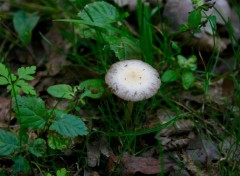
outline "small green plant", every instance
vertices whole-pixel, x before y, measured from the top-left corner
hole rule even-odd
[[[90,97],[88,98],[96,99],[100,98],[103,94],[105,90],[104,86],[103,85],[103,80],[99,79],[90,79],[82,82],[77,86],[71,86],[66,84],[62,84],[51,86],[47,89],[47,92],[51,95],[55,97],[60,98],[68,99],[73,101],[77,100],[76,105],[79,101],[82,105],[85,105],[86,104],[85,97]]]
[[[67,148],[70,144],[71,139],[80,135],[81,136],[87,135],[88,132],[85,124],[80,117],[67,113],[59,109],[46,109],[44,101],[40,98],[35,96],[36,92],[33,87],[26,82],[35,79],[31,75],[35,73],[36,68],[35,66],[27,67],[22,67],[18,69],[18,75],[11,74],[4,64],[0,64],[0,85],[7,85],[7,89],[11,91],[12,96],[14,96],[14,108],[15,116],[20,126],[19,130],[15,131],[7,131],[0,128],[0,156],[10,157],[14,163],[13,168],[13,173],[27,173],[30,168],[30,164],[26,158],[30,155],[37,157],[43,157],[48,156],[46,152],[48,147],[53,150],[62,150]],[[82,95],[82,99],[86,96],[92,96],[88,94],[88,87],[90,85],[86,82],[79,87],[85,90],[85,94]],[[22,90],[25,93],[32,96],[21,96],[17,94]]]
[[[77,34],[82,38],[90,38],[95,40],[100,43],[102,48],[104,45],[104,50],[109,49],[113,51],[115,55],[118,59],[131,58],[137,58],[141,57],[140,42],[129,34],[129,33],[119,29],[119,27],[123,27],[121,20],[129,15],[126,13],[120,14],[117,8],[110,4],[104,1],[98,1],[89,4],[83,8],[83,10],[78,13],[78,17],[80,17],[80,20],[58,20],[60,21],[69,22],[73,22],[76,29]],[[106,66],[106,63],[100,63],[105,66]],[[96,50],[96,48],[93,49]]]
[[[169,68],[164,72],[161,78],[163,82],[167,83],[176,81],[180,78],[184,89],[188,89],[193,85],[195,81],[195,77],[193,73],[197,68],[196,62],[197,60],[196,56],[194,56],[194,55],[188,58],[185,57],[181,55],[177,55],[177,64],[175,67]],[[173,58],[174,60],[176,59],[174,58]]]
[[[0,63],[0,85],[6,85],[8,90],[11,91],[11,95],[19,94],[20,91],[22,91],[26,94],[32,95],[36,95],[36,92],[34,88],[25,81],[30,81],[34,79],[31,75],[35,73],[36,71],[36,66],[24,67],[19,68],[17,72],[18,74],[16,75],[10,72],[4,64]]]
[[[45,105],[42,99],[35,97],[17,96],[16,99],[14,111],[15,111],[18,122],[19,120],[20,128],[19,132],[15,133],[0,129],[0,156],[7,156],[14,155],[18,157],[23,156],[19,159],[13,160],[15,164],[20,164],[17,162],[25,163],[23,168],[26,168],[28,161],[24,158],[30,154],[31,154],[37,157],[42,157],[47,156],[46,150],[47,146],[54,150],[59,150],[66,149],[70,143],[70,139],[75,137],[79,135],[82,136],[87,134],[87,128],[81,118],[77,116],[65,113],[64,111],[55,109],[53,110],[46,109]],[[36,137],[32,138],[29,131],[39,134]],[[21,170],[21,172],[29,171],[27,170]]]
[[[192,34],[201,32],[201,28],[207,24],[207,22],[209,22],[213,33],[215,32],[217,23],[216,22],[216,16],[212,15],[207,16],[203,15],[204,13],[204,11],[208,11],[209,9],[213,7],[213,4],[206,5],[204,4],[197,7],[197,8],[190,12],[188,18],[188,23],[186,24],[182,24],[180,27],[180,31],[178,32],[192,31],[190,32],[194,33]]]
[[[56,171],[56,176],[66,176],[67,175],[67,171],[66,168],[62,168]],[[52,174],[51,173],[47,173],[46,176],[52,176]]]

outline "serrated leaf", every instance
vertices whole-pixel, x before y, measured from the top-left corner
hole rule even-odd
[[[165,82],[172,82],[177,80],[178,78],[178,73],[176,71],[169,69],[170,70],[166,70],[163,74],[161,78],[162,81]]]
[[[106,2],[102,1],[97,1],[99,2],[94,2],[90,4],[87,4],[84,8],[78,15],[80,18],[87,22],[92,23],[96,25],[105,26],[103,25],[118,21],[120,17],[118,10],[112,5]]]
[[[15,106],[15,110],[17,118],[19,118],[20,125],[23,127],[28,128],[39,129],[43,129],[45,126],[49,118],[49,115],[46,108],[45,109],[45,105],[42,99],[35,97],[17,96],[17,100],[18,110]]]
[[[13,167],[13,171],[15,174],[18,173],[26,173],[28,172],[30,168],[29,163],[24,157],[20,156],[17,156],[11,160],[15,161],[14,162]]]
[[[46,149],[46,141],[43,139],[39,138],[35,140],[30,142],[29,147],[29,152],[38,157],[39,157],[43,156],[46,151],[47,147]]]
[[[81,82],[78,88],[80,88],[78,89],[85,91],[81,94],[80,98],[83,99],[85,97],[89,97],[95,99],[100,98],[104,92],[103,84],[103,80],[99,79],[92,79],[88,80]]]
[[[183,72],[181,79],[182,77],[182,84],[184,89],[189,89],[193,84],[195,80],[195,78],[192,72],[188,71],[184,71],[186,72]]]
[[[48,137],[48,143],[49,147],[55,150],[56,149],[60,150],[65,149],[67,148],[70,143],[69,139],[65,138],[64,137],[57,134],[49,134]]]
[[[10,132],[3,130],[0,128],[0,155],[5,156],[9,155],[15,151],[19,148],[19,142],[16,136]]]
[[[13,23],[15,31],[17,32],[19,37],[22,42],[26,45],[31,41],[32,35],[32,31],[37,24],[40,18],[40,17],[35,14],[27,15],[25,11],[19,10],[21,11],[16,12],[13,17]]]
[[[15,81],[16,80],[16,76],[14,74],[10,74],[9,70],[7,68],[4,64],[0,63],[0,76],[3,76],[1,77],[0,77],[1,81],[0,79],[0,85],[3,85],[10,84],[11,81]]]
[[[13,97],[19,93],[21,89],[19,86],[15,85],[14,86],[14,90],[12,84],[11,84],[7,86],[7,90],[11,91],[11,96]],[[14,92],[15,92],[15,93],[14,94]]]
[[[17,86],[20,87],[25,94],[36,95],[36,92],[34,88],[26,82],[23,80],[18,80],[16,83]]]
[[[9,84],[8,80],[4,77],[0,77],[0,85],[5,85]]]
[[[89,132],[87,132],[87,128],[83,121],[78,117],[70,114],[66,114],[61,111],[55,111],[56,118],[54,120],[52,124],[49,129],[52,130],[57,131],[59,134],[70,137],[75,137],[79,135],[85,135]]]
[[[71,99],[69,100],[73,99],[74,93],[73,89],[70,85],[64,84],[60,84],[58,85],[50,86],[47,90],[47,92],[51,95],[55,97],[60,98]]]
[[[35,78],[30,75],[33,74],[36,72],[36,66],[31,66],[29,67],[22,67],[18,69],[18,73],[19,79],[29,80],[27,81],[29,81],[34,79]]]
[[[113,50],[117,58],[118,57],[119,59],[128,58],[139,58],[141,56],[141,52],[140,45],[138,40],[133,41],[125,37],[121,37],[111,36],[108,41],[109,43],[110,49]]]
[[[9,73],[9,72],[5,65],[1,63],[0,64],[0,75],[6,78],[8,77]]]

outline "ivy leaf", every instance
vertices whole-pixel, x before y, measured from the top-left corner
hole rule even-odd
[[[70,85],[64,84],[60,84],[58,85],[50,86],[47,90],[47,92],[51,95],[55,97],[60,98],[71,99],[69,100],[73,99],[74,95],[74,91],[72,87]]]
[[[120,17],[118,10],[112,5],[106,2],[102,1],[98,1],[90,4],[87,4],[84,8],[78,15],[80,18],[87,22],[95,24],[97,26],[102,26],[118,21]]]
[[[67,148],[70,143],[69,139],[57,134],[49,134],[48,137],[48,143],[49,147],[55,150],[56,149],[60,150],[65,149]]]
[[[195,80],[195,78],[192,72],[190,71],[187,71],[183,72],[181,79],[182,77],[182,84],[184,89],[189,89],[193,84]]]
[[[18,111],[16,107],[15,106],[15,110],[17,118],[19,118],[19,121],[22,127],[29,128],[38,129],[42,129],[45,127],[46,123],[49,118],[49,115],[46,108],[45,109],[45,105],[42,99],[35,97],[17,96],[17,101]]]
[[[16,136],[15,136],[10,132],[3,130],[0,127],[0,155],[5,156],[9,155],[15,151],[19,148],[19,142]]]
[[[26,82],[23,80],[18,80],[16,83],[17,86],[20,87],[25,94],[36,95],[36,92],[34,88]]]
[[[49,129],[52,130],[57,131],[59,134],[70,137],[75,137],[79,135],[85,135],[89,132],[87,132],[87,128],[83,121],[78,117],[73,115],[67,114],[61,111],[54,111],[56,116],[56,117],[53,122]]]
[[[30,142],[29,147],[29,152],[38,157],[39,157],[43,156],[46,151],[47,147],[46,149],[46,141],[43,139],[39,138],[35,140]]]
[[[35,78],[30,75],[33,74],[36,72],[36,66],[31,66],[29,67],[22,67],[18,69],[18,73],[19,79],[29,80],[27,81],[29,81],[34,79]]]
[[[161,79],[163,82],[172,82],[177,80],[178,78],[178,73],[174,70],[169,69],[165,71],[162,76]]]
[[[20,39],[25,45],[29,44],[30,40],[31,42],[32,35],[32,31],[37,24],[40,18],[40,17],[35,14],[27,15],[25,11],[19,10],[21,11],[16,12],[13,17],[13,23],[15,31],[17,32]]]

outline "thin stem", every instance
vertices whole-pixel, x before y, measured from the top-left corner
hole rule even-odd
[[[125,116],[126,120],[125,118],[126,122],[126,127],[129,127],[131,124],[131,117],[133,108],[134,102],[130,101],[128,101],[127,106],[127,108]]]

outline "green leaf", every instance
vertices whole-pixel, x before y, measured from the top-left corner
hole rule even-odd
[[[15,136],[10,132],[3,130],[0,127],[0,155],[5,156],[9,155],[15,151],[19,148],[19,142],[16,136]]]
[[[184,89],[189,89],[193,84],[195,80],[195,78],[192,72],[188,71],[184,71],[186,72],[183,72],[181,79],[182,77],[182,84]]]
[[[35,78],[30,75],[33,74],[36,72],[36,66],[31,66],[29,67],[22,67],[18,69],[18,73],[19,79],[29,80],[27,81],[29,81],[34,79]]]
[[[9,84],[8,78],[7,80],[5,77],[0,77],[0,85],[5,85]]]
[[[19,118],[19,121],[22,127],[28,128],[39,129],[44,129],[45,125],[49,118],[49,115],[44,103],[42,99],[35,97],[33,97],[17,96],[17,102],[18,108],[15,107],[15,110],[17,118]]]
[[[71,99],[69,100],[73,99],[74,95],[74,91],[72,87],[70,85],[64,84],[60,84],[58,85],[50,86],[47,90],[47,92],[51,95],[55,97],[60,98]]]
[[[1,63],[0,64],[0,75],[6,78],[8,77],[9,73],[9,72],[5,65]]]
[[[181,68],[185,68],[186,67],[187,59],[186,57],[185,59],[185,57],[181,55],[177,55],[177,59],[178,63]]]
[[[171,46],[177,53],[181,53],[181,48],[178,44],[178,43],[173,41],[171,42]]]
[[[13,171],[15,174],[18,173],[27,173],[29,171],[30,167],[29,163],[24,157],[20,156],[17,156],[11,160],[15,161],[14,162],[13,167]]]
[[[118,21],[120,17],[118,10],[112,5],[106,2],[102,1],[97,1],[99,2],[94,2],[90,4],[87,4],[84,8],[78,15],[80,18],[87,22],[94,23],[92,24],[103,26],[106,24],[109,24]]]
[[[67,174],[67,170],[64,168],[59,169],[61,170],[57,170],[56,175],[59,176],[66,176]]]
[[[13,17],[13,23],[15,31],[17,32],[20,39],[25,45],[29,44],[29,43],[31,40],[32,35],[32,31],[37,24],[40,18],[40,17],[35,14],[28,15],[25,11],[19,10],[21,11],[16,12]]]
[[[192,0],[192,3],[193,5],[199,7],[197,6],[202,6],[204,4],[204,0]]]
[[[198,8],[194,10],[189,13],[188,20],[188,24],[190,28],[194,28],[199,26],[201,24],[202,14],[201,15],[202,8]]]
[[[11,91],[11,96],[13,97],[19,93],[21,89],[22,88],[16,85],[9,84],[7,87],[8,88],[6,89]],[[14,85],[14,90],[13,88]],[[15,93],[14,94],[14,92],[15,92]]]
[[[181,55],[178,55],[177,57],[179,66],[184,69],[192,70],[192,71],[196,70],[197,66],[196,64],[197,58],[195,55],[190,56],[190,58],[188,59]]]
[[[7,68],[4,64],[0,63],[0,85],[4,85],[9,84],[12,82],[10,81],[14,81],[16,80],[16,76],[14,74],[10,74],[9,70]]]
[[[163,74],[161,78],[162,81],[165,82],[172,82],[177,80],[178,78],[178,73],[174,70],[168,69],[170,70],[166,70]]]
[[[111,36],[108,41],[109,43],[110,49],[113,50],[117,58],[118,57],[119,59],[128,58],[139,58],[141,56],[141,52],[140,45],[138,40],[133,41],[129,39],[126,37],[121,37]]]
[[[43,139],[39,138],[35,140],[30,142],[29,147],[29,152],[38,157],[39,157],[43,156],[46,151],[47,147],[46,149],[46,141]]]
[[[104,92],[103,81],[104,80],[98,79],[89,79],[91,80],[87,80],[80,83],[78,88],[83,91],[85,91],[81,94],[80,99],[83,99],[85,97],[89,97],[95,99],[100,98]]]
[[[209,17],[208,15],[208,20],[212,29],[212,31],[216,32],[217,28],[217,21],[216,16],[212,15],[210,15]]]
[[[36,95],[36,92],[34,88],[33,87],[23,80],[18,80],[15,84],[22,89],[22,90],[25,94]]]
[[[59,134],[70,137],[75,137],[79,135],[85,135],[89,132],[87,132],[87,128],[83,121],[78,117],[73,115],[67,114],[61,111],[54,111],[56,116],[56,117],[53,122],[51,126],[50,125],[50,130],[54,130],[58,132]]]
[[[69,146],[70,142],[68,138],[64,138],[64,137],[57,134],[49,134],[48,137],[48,143],[49,147],[55,150],[56,149],[60,150],[65,149]]]
[[[190,58],[188,60],[188,68],[193,71],[197,69],[197,63],[196,65],[197,57],[194,55],[190,56]]]

